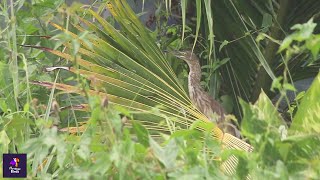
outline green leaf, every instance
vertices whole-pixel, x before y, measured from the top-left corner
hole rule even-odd
[[[314,80],[311,86],[306,93],[301,101],[301,102],[294,118],[289,132],[292,134],[307,133],[320,133],[320,119],[319,115],[320,109],[320,101],[317,100],[320,99],[320,90],[319,92],[320,84],[320,74],[318,74],[316,78]]]
[[[8,137],[6,132],[3,130],[0,132],[0,151],[2,154],[10,152],[9,151],[9,145],[10,141],[9,137]]]
[[[201,3],[202,0],[196,0],[196,7],[197,13],[196,17],[197,17],[196,31],[194,43],[192,48],[192,52],[195,47],[198,37],[200,28],[201,20],[201,16],[202,12]]]
[[[285,38],[283,42],[282,42],[278,51],[278,52],[282,52],[283,50],[288,49],[293,42],[293,41],[297,41],[300,42],[308,40],[312,37],[314,29],[315,29],[316,25],[317,24],[313,22],[313,18],[311,18],[307,23],[303,24],[298,24],[294,25],[291,29],[296,31],[290,35]]]
[[[289,48],[291,44],[294,40],[293,36],[291,35],[290,35],[286,37],[281,44],[279,48],[278,53],[283,51],[284,50]]]
[[[86,161],[87,160],[89,159],[90,155],[90,150],[89,146],[91,142],[91,137],[87,136],[89,135],[84,135],[81,139],[80,143],[77,150],[76,149],[76,154],[82,159]]]
[[[197,130],[189,129],[187,130],[179,130],[173,133],[170,137],[173,138],[177,138],[181,137],[185,138],[194,137],[199,137],[201,136],[201,132]]]
[[[281,135],[279,131],[280,126],[286,126],[280,117],[277,110],[272,103],[266,94],[262,92],[259,97],[256,103],[253,105],[247,103],[240,99],[241,108],[242,106],[244,116],[241,125],[242,133],[254,142],[260,142],[259,138],[263,136],[267,136],[269,138],[280,139]]]
[[[273,20],[272,15],[271,15],[268,13],[264,13],[263,16],[262,24],[261,27],[266,28],[271,27],[273,22]]]
[[[72,45],[73,47],[72,46],[73,52],[74,57],[78,52],[80,48],[80,42],[79,44],[78,40],[74,39],[70,42],[72,42]]]
[[[187,2],[189,1],[185,0],[181,0],[181,4],[182,16],[182,41],[181,39],[182,43],[184,40],[185,28],[186,24],[185,26],[186,22],[186,18]]]
[[[284,77],[279,76],[281,77],[278,77],[272,81],[271,90],[272,91],[274,92],[276,88],[276,90],[281,90],[282,89],[282,85],[281,82],[283,78]]]
[[[55,147],[57,148],[57,162],[60,168],[63,168],[64,167],[64,163],[66,158],[68,154],[67,155],[68,151],[68,148],[64,141],[61,139],[59,139]]]
[[[219,49],[219,53],[221,51],[223,47],[229,44],[229,41],[225,40],[224,40],[220,46]]]
[[[209,57],[211,56],[213,48],[214,48],[214,37],[215,37],[214,33],[213,16],[211,6],[211,1],[204,1],[205,13],[207,21],[208,29],[209,33],[207,39],[208,37],[209,45]]]
[[[287,83],[283,84],[283,86],[284,90],[295,91],[296,91],[296,89],[293,85],[289,83]]]
[[[301,42],[302,41],[310,38],[317,24],[313,22],[313,18],[311,18],[307,23],[303,24],[298,24],[294,25],[291,29],[294,30],[298,30],[293,34],[294,40]]]
[[[1,98],[0,101],[0,110],[5,113],[8,113],[8,109],[9,110],[6,103],[4,99]]]
[[[319,35],[315,35],[311,38],[306,41],[306,45],[307,49],[309,49],[311,52],[313,56],[313,59],[316,60],[320,51],[320,33]]]
[[[133,122],[133,128],[135,132],[136,136],[137,134],[138,140],[139,142],[146,147],[149,147],[149,134],[147,129],[138,122]]]
[[[106,152],[97,152],[99,153],[95,153],[94,156],[97,157],[96,163],[93,164],[90,170],[94,171],[97,174],[106,174],[111,166],[112,164],[111,159],[110,161],[110,156],[106,155]]]
[[[177,159],[179,149],[176,144],[175,139],[171,139],[168,144],[164,147],[162,147],[155,141],[150,137],[149,139],[150,145],[150,146],[152,149],[154,154],[164,166],[168,169],[170,169],[176,166],[176,157]]]
[[[212,130],[215,126],[215,124],[211,122],[207,122],[199,120],[195,121],[194,121],[190,127],[190,129],[195,129],[199,128],[203,129],[207,132],[213,131]]]

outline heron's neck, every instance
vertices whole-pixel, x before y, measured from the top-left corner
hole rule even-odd
[[[191,61],[193,62],[188,62],[188,64],[190,71],[189,70],[188,84],[189,88],[191,87],[196,88],[200,88],[201,90],[200,80],[201,82],[201,69],[199,61]]]

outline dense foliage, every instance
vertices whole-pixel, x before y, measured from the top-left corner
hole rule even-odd
[[[287,0],[246,2],[234,1],[184,1],[158,1],[152,22],[143,25],[135,15],[143,16],[143,13],[131,11],[133,1],[117,0],[86,5],[78,3],[67,5],[62,0],[23,1],[0,1],[0,153],[28,153],[28,179],[104,179],[110,177],[122,179],[165,179],[169,178],[186,179],[238,178],[267,179],[318,179],[320,175],[320,101],[320,80],[318,63],[320,46],[320,36],[318,32],[318,1],[293,1],[290,5]],[[236,115],[227,117],[238,122],[244,139],[236,142],[221,135],[221,131],[192,106],[187,94],[186,79],[187,72],[186,65],[167,54],[163,50],[176,50],[190,47],[200,57],[203,71],[203,86],[215,97],[221,100],[228,112]],[[291,103],[286,93],[297,89],[291,83],[306,77],[315,77],[308,91],[297,94],[295,101]],[[238,157],[227,169],[220,165],[231,157]],[[284,100],[288,105],[288,110],[280,114],[277,109]],[[254,152],[246,152],[247,141],[254,147]],[[279,93],[278,98],[271,101],[274,93]],[[151,23],[156,23],[151,29],[146,29]],[[105,14],[105,8],[113,15]],[[290,12],[290,8],[295,9],[295,13]],[[169,20],[176,24],[168,24]]]

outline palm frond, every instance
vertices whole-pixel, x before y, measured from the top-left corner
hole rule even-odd
[[[108,22],[93,11],[87,11],[99,22],[95,24],[79,17],[82,25],[72,24],[77,31],[82,32],[89,29],[91,32],[86,41],[81,38],[75,33],[67,30],[56,24],[51,23],[54,27],[63,31],[80,42],[81,46],[78,51],[76,56],[48,48],[36,47],[56,55],[79,66],[81,68],[60,68],[80,75],[90,81],[91,90],[86,93],[91,96],[95,95],[109,98],[110,106],[115,105],[125,107],[131,111],[133,120],[139,121],[148,129],[153,133],[168,132],[172,133],[176,130],[189,128],[196,120],[201,120],[209,122],[210,121],[193,106],[187,94],[180,84],[176,75],[170,66],[165,56],[156,44],[154,39],[140,22],[126,2],[122,0],[115,0],[106,4],[110,11],[121,27],[121,31],[117,30]],[[218,127],[214,126],[212,135],[228,147],[249,151],[252,147],[245,142],[230,135],[224,135]],[[37,82],[37,84],[50,88],[54,87],[64,92],[81,94],[85,94],[83,89],[79,87],[59,83],[55,84],[48,82]],[[69,41],[63,44],[68,50],[74,48]],[[235,169],[236,161],[227,165],[228,168]]]

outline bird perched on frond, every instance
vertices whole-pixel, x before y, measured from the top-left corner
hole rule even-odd
[[[201,83],[201,68],[200,64],[199,59],[192,51],[173,51],[172,54],[178,58],[182,59],[187,63],[189,67],[188,84],[189,95],[192,102],[198,110],[204,114],[208,119],[217,124],[219,128],[220,128],[225,132],[227,132],[235,136],[240,137],[240,134],[235,125],[231,124],[230,122],[226,122],[225,114],[225,110],[219,102],[215,100],[206,92],[204,90],[201,86],[200,81]]]

